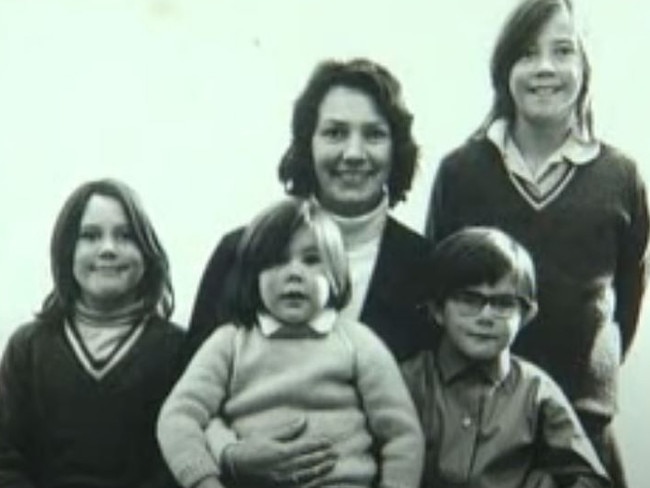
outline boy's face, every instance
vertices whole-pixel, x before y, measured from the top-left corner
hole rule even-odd
[[[483,361],[495,359],[511,345],[522,323],[524,315],[524,305],[521,299],[517,297],[515,288],[510,278],[506,277],[492,285],[484,284],[465,288],[449,296],[442,306],[435,308],[434,313],[437,322],[444,328],[448,340],[460,353],[469,359]]]

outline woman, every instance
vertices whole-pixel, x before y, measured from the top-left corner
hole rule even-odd
[[[428,330],[423,312],[419,308],[424,293],[421,273],[429,245],[425,239],[390,217],[388,210],[406,197],[415,171],[418,150],[411,133],[412,117],[403,104],[400,83],[383,67],[364,58],[347,62],[327,61],[318,66],[294,106],[291,144],[280,162],[279,177],[289,194],[313,199],[329,213],[341,229],[350,265],[352,288],[351,300],[342,311],[343,315],[366,324],[381,338],[399,361],[406,360],[429,343]],[[259,473],[262,481],[278,483],[306,482],[319,476],[331,457],[329,443],[300,435],[307,426],[299,420],[276,435],[244,440],[232,446],[230,459],[237,475],[252,482]],[[228,297],[232,292],[232,265],[242,234],[241,228],[225,236],[215,250],[204,273],[191,318],[185,357],[189,358],[216,326],[229,320]]]
[[[649,225],[645,186],[633,161],[614,148],[594,137],[589,96],[590,66],[576,27],[570,0],[528,0],[519,4],[504,26],[493,53],[491,75],[495,93],[493,109],[477,134],[442,160],[433,189],[426,234],[436,242],[466,225],[499,226],[530,249],[538,269],[540,314],[518,337],[513,351],[547,369],[569,397],[616,487],[626,486],[610,423],[616,411],[618,371],[635,335],[644,285],[645,256]]]
[[[113,179],[84,183],[71,194],[59,214],[51,240],[51,261],[54,289],[47,297],[36,319],[18,329],[10,339],[0,365],[0,486],[44,488],[160,488],[174,485],[157,448],[154,428],[158,410],[176,377],[178,354],[183,337],[181,329],[167,320],[174,306],[167,256],[133,190]]]

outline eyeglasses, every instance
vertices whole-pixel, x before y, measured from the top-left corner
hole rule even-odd
[[[491,309],[496,316],[503,318],[511,317],[514,313],[526,306],[528,302],[525,298],[512,294],[499,294],[487,295],[477,291],[464,289],[455,292],[450,295],[450,299],[454,302],[460,314],[467,316],[475,316],[481,313],[485,306],[489,304]]]

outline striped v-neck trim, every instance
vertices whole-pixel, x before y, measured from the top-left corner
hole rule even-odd
[[[125,335],[121,340],[116,343],[115,347],[107,357],[102,359],[95,358],[90,352],[86,346],[76,326],[67,321],[64,328],[65,336],[73,351],[77,359],[85,371],[96,380],[102,380],[126,355],[131,349],[145,329],[144,322],[139,323],[133,326]]]
[[[545,189],[544,193],[541,193],[538,186],[529,183],[524,179],[519,177],[516,173],[506,170],[511,182],[519,194],[537,211],[541,210],[554,201],[562,192],[574,177],[577,171],[576,166],[570,163],[562,166],[563,174],[554,176],[555,180],[551,186]],[[561,170],[558,166],[555,171]]]

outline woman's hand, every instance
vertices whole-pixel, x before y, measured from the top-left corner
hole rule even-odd
[[[264,437],[257,435],[242,439],[226,447],[223,454],[225,467],[236,480],[246,485],[259,486],[301,486],[301,488],[311,488],[319,486],[324,476],[332,470],[335,465],[337,456],[328,440],[305,437],[301,437],[307,426],[306,419],[301,419],[286,425],[274,432],[265,434]]]

